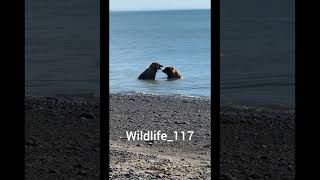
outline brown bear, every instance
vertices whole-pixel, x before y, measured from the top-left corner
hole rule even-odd
[[[180,79],[182,77],[179,71],[175,68],[170,66],[171,67],[167,67],[163,70],[161,71],[164,72],[166,75],[167,73],[167,78],[170,79],[174,78],[176,79]]]
[[[157,72],[157,70],[161,69],[161,67],[164,67],[157,62],[153,62],[143,73],[142,72],[138,78],[139,79],[145,79],[154,80]]]

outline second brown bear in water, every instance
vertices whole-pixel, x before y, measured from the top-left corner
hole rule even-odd
[[[182,76],[179,71],[175,68],[171,66],[170,67],[167,67],[163,70],[161,71],[164,72],[166,75],[167,73],[167,78],[170,79],[174,79],[172,78],[176,79],[180,79]]]

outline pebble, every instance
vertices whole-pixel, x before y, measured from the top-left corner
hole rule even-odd
[[[56,174],[60,173],[58,171],[54,170],[49,170],[48,173]]]
[[[88,173],[84,170],[80,170],[80,172],[79,170],[77,174],[82,176],[86,176],[87,174]]]
[[[92,115],[88,113],[83,113],[79,116],[82,118],[89,119],[93,119],[96,118]]]

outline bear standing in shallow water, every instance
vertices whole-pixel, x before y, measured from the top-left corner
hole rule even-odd
[[[157,72],[157,70],[161,69],[162,66],[163,68],[163,66],[156,62],[152,63],[143,73],[142,72],[138,78],[139,79],[145,79],[154,80]]]
[[[180,79],[182,76],[178,70],[176,68],[172,67],[167,67],[163,70],[161,71],[164,72],[166,75],[167,73],[167,78],[170,79],[174,78],[176,79]]]

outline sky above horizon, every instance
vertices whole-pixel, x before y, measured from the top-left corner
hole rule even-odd
[[[164,10],[185,9],[210,9],[211,4],[211,0],[110,0],[110,10],[113,11],[119,11],[130,10],[128,11],[135,10]]]

